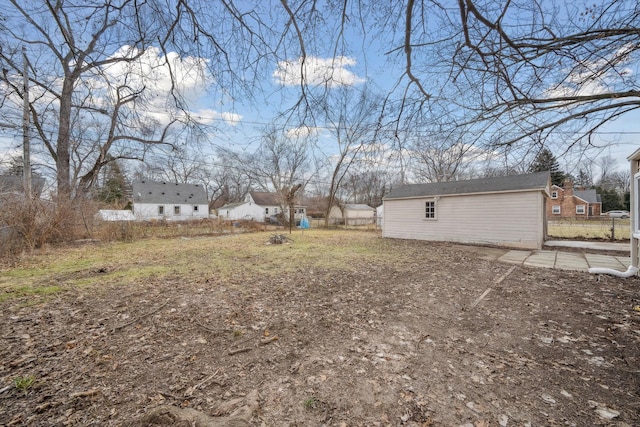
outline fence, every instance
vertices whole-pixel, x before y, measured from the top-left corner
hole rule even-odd
[[[547,232],[548,236],[553,238],[574,239],[597,239],[623,241],[630,239],[630,219],[610,218],[603,218],[584,220],[567,219],[551,220],[548,223],[548,228]]]

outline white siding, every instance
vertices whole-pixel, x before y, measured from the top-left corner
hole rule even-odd
[[[369,219],[373,220],[375,214],[375,210],[372,208],[368,210],[356,209],[345,209],[345,218],[350,219]]]
[[[134,214],[137,220],[163,219],[170,220],[189,220],[207,218],[209,217],[209,209],[207,204],[194,205],[190,204],[176,204],[154,203],[134,203]],[[180,206],[180,215],[174,215],[174,206]],[[159,206],[164,206],[164,215],[159,215]],[[197,205],[197,211],[193,208]]]
[[[437,201],[436,210],[437,219],[425,219],[425,202],[434,198],[424,198],[393,200],[384,200],[383,237],[481,244],[487,244],[510,247],[525,248],[541,248],[544,241],[544,205],[543,192],[499,193],[476,195],[440,197]]]
[[[251,203],[244,203],[244,204],[236,206],[230,209],[225,209],[224,205],[220,210],[219,208],[219,216],[221,219],[232,220],[253,220],[262,222],[264,219],[264,208],[255,204]]]

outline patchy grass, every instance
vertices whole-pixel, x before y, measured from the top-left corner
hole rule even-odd
[[[551,220],[548,224],[548,235],[551,237],[567,239],[602,239],[606,240],[611,239],[613,224],[611,219],[585,220],[575,220],[567,219],[565,220]],[[615,219],[615,240],[628,240],[630,236],[630,219]]]
[[[0,301],[19,296],[50,296],[69,288],[112,284],[129,285],[148,280],[196,280],[205,279],[216,282],[239,283],[248,278],[272,278],[277,274],[293,272],[303,268],[327,270],[339,269],[350,271],[357,260],[377,261],[384,253],[385,242],[380,238],[371,239],[371,232],[336,230],[296,230],[290,236],[294,243],[279,245],[267,244],[271,232],[261,232],[211,237],[160,239],[151,238],[130,242],[115,242],[103,244],[89,244],[79,247],[52,249],[26,257],[18,267],[5,270],[0,277]]]

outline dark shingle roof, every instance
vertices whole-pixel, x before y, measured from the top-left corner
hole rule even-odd
[[[139,203],[155,203],[178,204],[207,204],[208,202],[206,193],[202,185],[196,184],[184,184],[164,182],[142,181],[133,183],[133,201]]]
[[[598,199],[598,195],[597,195],[595,190],[591,189],[589,190],[575,190],[573,194],[577,197],[589,203],[597,203],[601,201],[599,200]]]
[[[0,178],[0,193],[24,193],[24,184],[23,177],[15,175],[2,175]],[[45,179],[41,177],[36,176],[32,176],[32,190],[33,194],[39,195],[42,193],[45,183]]]
[[[278,194],[270,192],[265,192],[251,191],[250,194],[252,198],[257,205],[264,206],[280,206],[280,200]]]
[[[522,175],[516,175],[449,182],[405,185],[394,189],[384,197],[384,200],[423,197],[499,192],[521,191],[544,190],[549,186],[550,173],[545,171]]]

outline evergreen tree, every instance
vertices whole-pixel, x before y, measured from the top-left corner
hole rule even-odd
[[[111,160],[104,170],[104,177],[102,185],[98,190],[97,199],[106,203],[113,205],[121,206],[124,205],[129,192],[128,190],[129,185],[125,176],[116,160]]]
[[[532,163],[529,168],[529,172],[549,171],[551,175],[552,184],[562,186],[566,176],[566,174],[560,170],[560,166],[557,160],[550,150],[544,147],[538,154]]]
[[[601,186],[596,186],[596,192],[601,195],[602,208],[602,212],[606,212],[612,210],[616,210],[625,209],[625,203],[624,198],[619,195],[615,190],[611,189]]]

